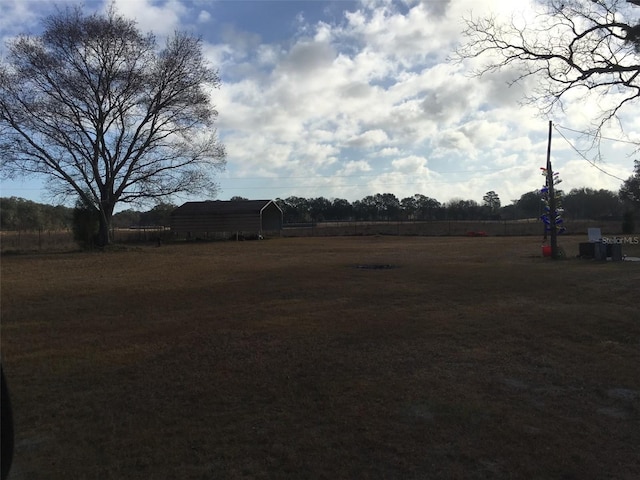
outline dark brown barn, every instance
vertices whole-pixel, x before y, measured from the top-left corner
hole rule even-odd
[[[272,200],[243,200],[239,201],[217,201],[187,202],[173,211],[171,215],[171,229],[174,236],[184,238],[201,238],[261,236],[267,234],[279,234],[283,224],[283,213],[279,206]]]

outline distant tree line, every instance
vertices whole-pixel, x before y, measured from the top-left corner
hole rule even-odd
[[[17,197],[2,197],[0,201],[0,229],[5,230],[59,230],[72,229],[79,220],[81,207],[53,206],[32,201]],[[170,226],[170,214],[177,206],[169,203],[161,203],[146,211],[127,210],[114,214],[112,228],[136,228]]]
[[[284,211],[284,223],[302,223],[332,221],[422,221],[445,220],[510,220],[541,217],[543,207],[539,193],[535,191],[526,193],[509,205],[502,206],[498,194],[490,190],[483,198],[483,203],[472,200],[457,198],[444,203],[422,194],[418,194],[401,199],[390,193],[371,195],[352,202],[342,198],[328,199],[324,197],[306,198],[293,196],[275,200]],[[573,189],[563,196],[564,218],[568,219],[621,220],[630,207],[616,192],[603,189],[597,190],[585,187]]]
[[[540,195],[537,191],[528,192],[504,207],[497,193],[491,190],[485,194],[482,203],[472,200],[458,198],[442,203],[434,198],[421,194],[399,199],[392,193],[370,195],[353,202],[340,198],[328,199],[324,197],[308,198],[293,196],[275,200],[284,212],[284,224],[338,221],[371,221],[514,220],[541,217],[543,207]],[[640,162],[636,162],[636,174],[625,183],[620,193],[603,189],[597,190],[585,187],[573,189],[566,194],[561,193],[565,219],[620,220],[633,221],[633,213],[640,213]],[[0,228],[7,230],[42,230],[71,229],[78,214],[78,208],[42,204],[16,197],[0,198]],[[170,225],[170,216],[176,205],[169,203],[160,203],[147,211],[125,210],[114,214],[112,228],[144,228]],[[243,197],[236,196],[230,200],[247,200]]]
[[[73,219],[73,209],[63,206],[53,206],[39,203],[17,197],[9,197],[5,198],[0,198],[0,228],[3,230],[61,230],[71,228]]]
[[[139,228],[165,226],[170,226],[170,218],[172,211],[178,207],[171,203],[161,203],[146,211],[138,211],[130,209],[114,214],[112,226],[116,228]]]

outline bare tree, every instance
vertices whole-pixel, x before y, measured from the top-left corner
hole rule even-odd
[[[594,120],[594,133],[599,134],[603,126],[612,119],[618,119],[624,108],[630,108],[640,100],[640,9],[633,7],[640,5],[640,0],[541,0],[537,5],[538,12],[534,21],[524,22],[513,16],[510,22],[501,22],[494,16],[466,18],[465,40],[454,56],[459,60],[480,57],[486,59],[486,63],[476,71],[478,75],[510,68],[516,69],[514,84],[534,76],[537,86],[524,100],[540,106],[543,113],[548,114],[556,108],[563,108],[570,92],[597,99],[600,113]]]
[[[177,193],[216,192],[215,173],[225,166],[225,147],[218,141],[214,125],[217,113],[211,102],[210,92],[220,84],[218,73],[208,66],[203,56],[200,40],[178,32],[160,49],[153,34],[140,34],[134,22],[119,15],[112,6],[105,14],[84,15],[80,8],[61,10],[44,20],[44,33],[39,36],[22,36],[9,42],[7,59],[0,62],[0,153],[2,172],[4,178],[32,174],[46,176],[51,194],[77,198],[85,205],[99,213],[100,225],[98,239],[101,244],[108,244],[111,219],[117,203],[159,199]]]

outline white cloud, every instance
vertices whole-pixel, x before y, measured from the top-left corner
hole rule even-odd
[[[425,158],[413,155],[394,160],[391,163],[395,170],[405,174],[428,173],[428,170],[426,169],[427,161]]]
[[[208,23],[211,19],[211,15],[209,12],[205,10],[201,10],[199,14],[197,19],[198,23]]]
[[[228,46],[233,51],[235,60],[243,59],[261,45],[261,37],[257,34],[240,30],[238,30],[235,26],[226,24],[221,29],[221,39],[223,44]]]
[[[182,30],[181,25],[181,20],[188,10],[188,6],[177,0],[170,0],[160,3],[149,0],[113,0],[114,3],[119,13],[131,19],[135,19],[141,31],[146,32],[152,31],[159,36],[168,36],[172,34],[177,30]],[[111,4],[111,0],[105,0],[105,7]]]
[[[363,157],[389,158],[391,170],[367,180],[366,185],[349,191],[360,192],[386,184],[411,195],[420,188],[444,192],[456,181],[448,181],[427,168],[424,157],[410,154],[432,147],[434,158],[455,158],[458,163],[473,161],[511,167],[524,156],[515,150],[532,146],[514,113],[519,95],[515,88],[510,95],[501,94],[507,74],[481,79],[466,76],[462,65],[433,62],[446,56],[444,46],[454,42],[461,26],[454,13],[460,10],[460,2],[451,2],[435,10],[428,4],[412,4],[405,16],[387,2],[364,5],[357,11],[345,14],[346,22],[340,25],[300,23],[304,31],[289,48],[261,45],[269,59],[260,78],[242,80],[224,87],[225,101],[221,106],[221,126],[249,132],[262,139],[260,146],[276,141],[290,146],[288,161],[277,160],[276,167],[292,171],[323,172],[330,166],[337,172],[350,174],[366,166],[366,172],[375,174],[381,168],[365,161]],[[487,188],[485,182],[461,182],[455,192]],[[341,148],[360,149],[362,160],[350,159]],[[241,47],[222,51],[231,58],[243,56]],[[525,113],[520,113],[523,127],[530,121]],[[343,180],[334,179],[333,184],[348,187]],[[251,159],[240,156],[236,161],[254,163]],[[488,176],[485,180],[500,181],[498,177]],[[430,28],[423,28],[428,17]],[[249,155],[257,152],[240,149]]]
[[[401,154],[401,150],[395,147],[386,147],[376,152],[376,156],[382,156],[380,157],[391,156],[397,156]]]
[[[351,147],[372,147],[383,144],[387,143],[389,139],[385,131],[378,129],[373,130],[368,130],[359,135],[355,138],[347,142],[347,145]]]
[[[38,4],[37,2],[25,2],[21,0],[3,0],[2,5],[2,15],[0,15],[0,32],[2,32],[3,43],[7,39],[18,34],[26,33],[38,26],[40,18]]]
[[[304,77],[321,74],[323,77],[326,73],[325,69],[330,68],[335,56],[335,52],[329,43],[322,41],[319,42],[315,41],[302,41],[295,44],[283,60],[280,67],[284,74]]]
[[[339,176],[346,176],[353,175],[359,173],[365,172],[369,172],[373,169],[368,162],[363,160],[356,161],[349,161],[345,163],[341,169],[337,172]]]
[[[455,196],[481,201],[483,193],[494,189],[505,203],[539,186],[538,169],[545,162],[547,118],[539,118],[534,107],[520,105],[524,95],[536,86],[533,78],[508,88],[508,84],[518,73],[509,69],[476,78],[471,75],[479,60],[454,64],[446,60],[460,37],[464,16],[494,12],[507,19],[516,9],[519,16],[531,20],[533,0],[452,0],[362,1],[354,8],[352,3],[336,4],[350,12],[317,21],[307,14],[287,18],[286,29],[297,29],[286,41],[267,41],[239,18],[236,22],[217,23],[216,10],[206,1],[117,0],[117,8],[126,16],[137,19],[141,30],[166,35],[187,28],[220,32],[215,41],[205,36],[204,52],[210,63],[220,69],[223,87],[212,94],[219,113],[218,129],[228,151],[228,172],[221,180],[224,196],[261,194],[340,197],[355,200],[374,193],[393,192],[399,197],[422,193],[444,202]],[[618,189],[620,183],[575,158],[570,147],[554,137],[553,153],[566,178],[564,184]],[[552,119],[579,130],[590,126],[595,105],[576,98],[568,102],[566,115]],[[14,33],[10,23],[17,20],[28,27],[36,20],[23,1],[6,0],[12,18],[0,18],[1,31]],[[626,155],[628,147],[611,146],[610,170],[625,179],[631,173],[632,162]],[[264,177],[264,190],[237,191],[242,178]],[[629,137],[640,140],[640,117],[629,115],[625,123]]]

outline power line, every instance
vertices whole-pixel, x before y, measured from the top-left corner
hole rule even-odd
[[[584,154],[573,145],[554,124],[555,129],[560,135],[578,155],[590,164],[590,165],[607,175],[623,182],[625,182],[625,179],[623,179],[606,171],[587,158]]]
[[[594,133],[576,130],[566,127],[554,124],[555,129],[561,128],[565,130],[570,131],[574,133],[578,133],[583,135],[590,136],[616,142],[630,144],[635,146],[640,147],[640,143],[631,141],[602,136]]]
[[[275,186],[245,187],[224,187],[224,190],[279,190],[295,188],[300,189],[339,189],[363,187],[369,187],[372,185],[364,184],[344,184],[340,185],[297,185]],[[385,183],[385,188],[390,187],[397,187],[421,185],[454,184],[459,182],[433,182],[421,183],[418,182],[414,183],[403,183],[391,184]]]
[[[372,187],[368,184],[342,184],[332,185],[328,184],[320,185],[304,185],[271,186],[256,186],[240,187],[238,186],[224,187],[224,190],[272,190],[296,188],[315,189],[319,188],[326,189],[338,189],[362,187]],[[421,185],[422,186],[456,184],[463,182],[467,182],[470,180],[457,180],[455,181],[435,181],[419,182],[397,183],[384,183],[385,187],[397,187]]]
[[[372,178],[387,174],[410,176],[414,176],[416,173],[386,172],[382,172],[375,174],[341,175],[318,175],[296,176],[285,176],[263,177],[220,177],[220,180],[275,180],[298,179],[349,178]],[[433,170],[434,173],[441,175],[471,173],[490,173],[504,171],[513,168],[513,166],[509,167],[493,169],[473,170],[464,170],[440,172]],[[448,182],[452,184],[456,182]]]

